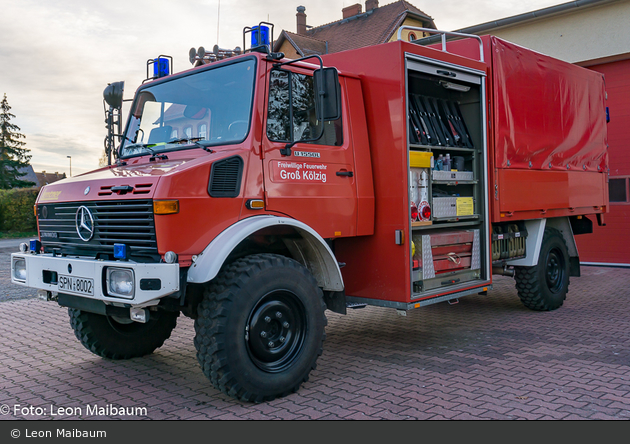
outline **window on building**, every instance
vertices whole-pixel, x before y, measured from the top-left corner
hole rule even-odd
[[[204,122],[204,124],[199,125],[198,130],[198,137],[199,137],[205,140],[207,139],[207,126]]]
[[[417,39],[416,34],[412,32],[411,31],[408,35],[408,41],[413,41]]]
[[[191,138],[192,138],[192,126],[186,126],[184,129],[184,137]]]
[[[315,98],[312,76],[277,69],[271,71],[267,121],[267,135],[270,140],[282,142],[303,141],[316,144],[338,146],[342,144],[341,117],[335,121],[321,122],[316,119]],[[323,135],[316,141],[311,140],[322,133],[323,125]]]
[[[609,181],[609,200],[612,204],[612,202],[625,203],[629,202],[628,183],[628,178],[610,178]]]
[[[177,129],[173,129],[171,133],[171,139],[177,139],[178,137],[178,131]]]

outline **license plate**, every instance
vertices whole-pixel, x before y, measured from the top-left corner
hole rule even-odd
[[[73,293],[94,296],[94,280],[90,278],[86,278],[63,275],[58,275],[58,292],[69,292]]]

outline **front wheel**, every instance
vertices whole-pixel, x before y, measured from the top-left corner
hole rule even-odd
[[[147,323],[140,323],[125,319],[86,312],[69,307],[70,322],[76,336],[83,346],[95,354],[108,359],[128,359],[143,356],[151,353],[161,346],[170,335],[175,326],[179,313],[164,311],[151,312]]]
[[[197,357],[204,373],[216,388],[237,399],[249,402],[263,402],[295,392],[303,382],[307,381],[310,371],[316,367],[316,360],[322,352],[326,324],[325,309],[322,292],[314,278],[307,269],[293,259],[271,254],[257,254],[238,259],[223,270],[204,293],[204,298],[198,309],[198,317],[195,323]]]
[[[538,311],[547,311],[554,310],[562,306],[568,292],[569,280],[569,258],[566,244],[561,232],[554,228],[545,228],[537,266],[531,267],[515,267],[516,288],[520,299],[527,308]]]

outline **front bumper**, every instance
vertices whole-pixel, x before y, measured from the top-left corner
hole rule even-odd
[[[14,253],[11,256],[11,281],[15,284],[50,291],[54,294],[59,293],[69,294],[110,303],[128,304],[132,306],[139,306],[179,291],[179,265],[162,263],[156,264],[137,263],[130,261],[106,261],[89,258],[61,257],[50,254]],[[133,270],[133,294],[127,297],[111,296],[107,290],[106,277],[108,268]],[[88,294],[84,291],[74,291],[70,289],[64,289],[60,292],[58,280],[61,275],[83,280],[92,280],[93,284],[92,294]],[[16,261],[25,260],[26,271],[24,279],[17,279],[15,271]]]

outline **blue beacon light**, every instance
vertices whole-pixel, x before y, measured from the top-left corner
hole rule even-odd
[[[127,260],[128,258],[128,250],[126,244],[119,244],[115,243],[114,246],[114,258],[116,259]]]
[[[153,65],[154,77],[159,78],[164,77],[169,75],[169,59],[162,57],[157,57],[154,61]]]
[[[269,27],[265,26],[253,26],[251,34],[251,47],[253,48],[259,46],[264,45],[268,46],[270,44],[269,33]]]
[[[32,252],[39,253],[41,249],[41,242],[37,239],[31,239],[29,243],[29,250]]]

